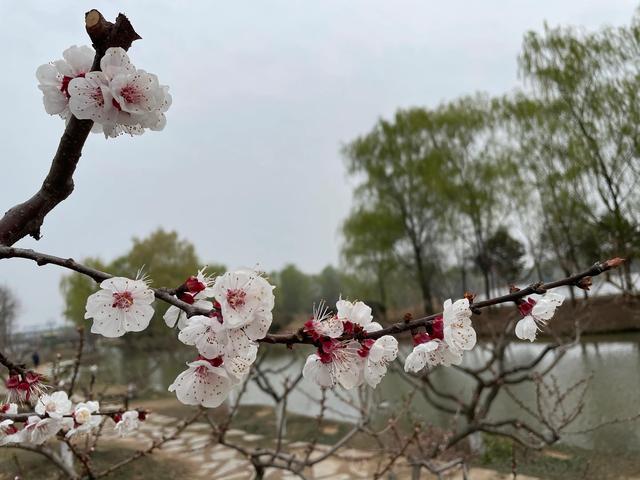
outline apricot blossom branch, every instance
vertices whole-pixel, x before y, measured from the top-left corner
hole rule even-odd
[[[46,215],[60,203],[70,196],[74,189],[73,175],[82,153],[82,149],[93,126],[94,122],[88,119],[80,119],[75,116],[71,116],[60,141],[49,171],[41,187],[30,199],[9,209],[0,220],[0,245],[12,245],[19,240],[29,235],[38,240],[41,235],[40,230]],[[117,47],[127,50],[134,40],[141,38],[135,31],[129,21],[123,14],[119,14],[115,23],[107,22],[98,10],[90,10],[85,17],[86,29],[92,41],[96,51],[90,71],[100,70],[100,61],[108,48]]]
[[[545,283],[539,282],[522,289],[518,289],[508,294],[470,304],[471,311],[476,314],[480,313],[481,309],[501,304],[520,301],[525,297],[532,294],[543,294],[549,290],[563,286],[576,286],[583,288],[591,283],[591,278],[618,267],[625,261],[619,258],[615,258],[595,263],[592,267],[578,273],[558,280]],[[113,278],[111,274],[86,266],[70,258],[62,258],[28,249],[0,246],[0,259],[7,258],[21,258],[31,260],[42,266],[49,264],[60,266],[84,275],[98,282]],[[402,321],[373,332],[344,333],[337,339],[342,340],[356,339],[360,340],[381,338],[386,335],[395,335],[425,327],[443,315],[443,311],[408,321]],[[198,315],[210,315],[212,310],[199,307],[180,300],[176,295],[185,290],[184,285],[174,288],[151,288],[155,297],[180,309],[186,313],[187,317]],[[257,340],[259,343],[272,344],[284,344],[290,346],[296,344],[314,344],[318,342],[301,327],[297,332],[278,334],[269,334]]]

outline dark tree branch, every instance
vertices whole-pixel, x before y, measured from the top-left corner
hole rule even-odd
[[[12,245],[19,240],[29,235],[38,240],[41,236],[40,230],[46,215],[73,192],[74,187],[73,176],[85,142],[93,125],[92,120],[79,120],[72,116],[65,129],[47,175],[40,189],[28,200],[11,208],[0,220],[0,245]],[[96,50],[92,71],[99,70],[100,61],[108,47],[120,47],[127,50],[133,41],[140,38],[124,15],[118,15],[115,23],[107,22],[97,10],[92,10],[86,14],[86,28]]]
[[[0,363],[8,369],[10,375],[19,374],[26,374],[27,370],[24,364],[17,364],[8,359],[0,350]]]
[[[513,302],[534,293],[541,294],[548,290],[562,286],[576,286],[584,279],[596,276],[621,265],[625,260],[618,258],[598,262],[590,268],[577,274],[558,280],[547,283],[540,282],[509,294],[471,304],[472,311],[478,314],[480,309],[499,304]],[[81,264],[70,258],[62,258],[28,249],[0,246],[0,259],[9,258],[22,258],[34,261],[40,266],[51,264],[57,265],[85,275],[98,282],[114,277],[110,274]],[[375,332],[352,335],[348,334],[341,336],[340,340],[369,338],[376,339],[386,335],[395,335],[426,326],[443,314],[441,312],[406,322],[402,321]],[[156,297],[185,311],[189,317],[196,315],[208,315],[211,311],[190,305],[180,300],[172,294],[181,288],[176,289],[162,288],[152,288]],[[258,341],[262,343],[291,345],[298,344],[314,344],[314,340],[300,329],[294,333],[276,334],[269,334]]]

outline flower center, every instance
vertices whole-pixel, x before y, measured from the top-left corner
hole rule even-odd
[[[131,85],[126,85],[121,89],[120,94],[127,103],[131,104],[138,103],[142,97],[140,91],[135,87]]]
[[[81,408],[75,412],[74,417],[75,422],[79,424],[83,424],[87,422],[90,418],[91,416],[91,412],[86,408]]]
[[[127,291],[123,292],[113,292],[113,303],[111,307],[125,310],[131,307],[133,303],[133,298],[131,292]]]
[[[232,309],[236,310],[241,307],[245,305],[246,292],[240,289],[228,289],[226,297],[227,302]]]
[[[518,305],[518,309],[522,316],[525,317],[530,314],[534,307],[536,303],[535,299],[529,298],[528,299],[522,302]]]
[[[49,402],[45,407],[45,411],[48,412],[55,412],[56,410],[56,404],[53,402]]]

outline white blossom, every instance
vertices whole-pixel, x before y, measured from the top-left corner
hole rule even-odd
[[[536,338],[538,330],[543,326],[552,318],[555,313],[556,308],[562,304],[564,300],[564,296],[553,292],[546,292],[541,298],[536,301],[531,297],[518,306],[524,317],[517,322],[515,329],[516,336],[521,339],[533,342]]]
[[[243,269],[226,273],[216,279],[213,288],[214,297],[220,305],[223,322],[227,328],[234,328],[245,327],[246,334],[252,340],[257,340],[265,336],[272,322],[272,311],[275,300],[273,293],[274,287],[267,282],[259,273],[252,270]]]
[[[340,299],[336,304],[337,312],[337,317],[344,322],[350,322],[361,327],[368,332],[378,330],[382,328],[379,323],[373,321],[372,308],[360,301],[353,303],[349,301]]]
[[[73,412],[73,427],[67,432],[66,436],[69,437],[82,433],[88,433],[99,425],[102,419],[100,415],[96,415],[99,411],[99,403],[96,401],[90,401],[83,403],[77,403]]]
[[[145,129],[162,130],[166,123],[165,113],[171,105],[171,98],[166,85],[160,85],[156,76],[143,70],[138,70],[132,65],[126,52],[122,48],[114,47],[107,50],[100,63],[101,71],[88,73],[82,77],[75,78],[69,82],[69,111],[79,119],[89,119],[101,125],[106,137],[115,137],[123,133],[138,135],[144,133]]]
[[[393,361],[397,357],[398,351],[398,342],[393,336],[385,335],[374,341],[368,349],[364,369],[364,379],[371,387],[375,388],[383,378],[387,371],[387,367],[388,363]]]
[[[223,403],[233,386],[239,383],[243,377],[248,373],[250,366],[255,360],[257,348],[253,348],[247,357],[234,357],[228,358],[218,357],[211,359],[200,357],[196,360],[186,364],[189,368],[181,373],[169,387],[169,391],[175,392],[179,401],[188,405],[200,405],[211,408],[216,407]]]
[[[303,376],[323,387],[332,387],[339,383],[344,389],[351,389],[359,385],[362,381],[364,360],[358,352],[361,348],[360,343],[354,340],[342,341],[331,340],[323,342],[317,353],[309,355],[303,369]]]
[[[114,428],[120,437],[124,437],[132,433],[138,429],[140,424],[139,417],[139,412],[135,410],[130,410],[132,411],[127,411],[122,414],[120,420],[115,424]]]
[[[63,391],[57,391],[50,395],[44,394],[39,397],[35,407],[35,412],[41,416],[47,415],[52,418],[60,418],[71,413],[72,403],[68,398],[67,393]]]
[[[97,333],[107,337],[118,337],[127,332],[136,332],[144,330],[149,324],[154,312],[151,304],[154,300],[154,294],[144,280],[133,280],[122,277],[114,277],[104,281],[100,284],[101,290],[91,295],[87,301],[85,318],[93,318],[92,333]]]
[[[47,113],[51,115],[59,115],[65,120],[70,118],[70,114],[68,106],[70,94],[68,90],[70,81],[76,78],[82,78],[90,71],[93,61],[96,52],[90,47],[84,46],[79,47],[74,45],[70,47],[63,52],[63,59],[50,63],[42,65],[37,69],[36,74],[39,83],[38,87],[43,93],[43,102]]]
[[[472,326],[470,318],[472,313],[469,307],[469,300],[465,298],[452,303],[451,298],[444,302],[443,320],[444,326],[444,340],[453,350],[470,350],[475,346],[477,338],[476,333]]]
[[[451,347],[445,342],[439,339],[433,339],[423,343],[419,343],[406,358],[404,368],[406,372],[417,372],[428,366],[433,367],[439,365],[449,366],[461,364],[462,358],[462,353],[458,350]]]

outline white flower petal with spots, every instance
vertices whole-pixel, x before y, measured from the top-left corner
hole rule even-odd
[[[117,116],[117,112],[112,105],[112,97],[108,88],[108,81],[102,72],[90,72],[83,77],[79,77],[70,81],[68,89],[70,97],[69,100],[69,110],[77,119],[87,119],[103,125],[115,122]]]
[[[136,332],[144,330],[149,324],[154,312],[151,304],[154,300],[154,293],[143,280],[133,280],[122,277],[115,277],[104,281],[100,284],[101,290],[91,295],[87,300],[85,318],[93,318],[92,333],[97,333],[107,337],[118,337],[123,335],[127,332]]]
[[[458,300],[453,304],[450,299],[445,301],[443,314],[444,332],[444,340],[453,350],[470,350],[475,346],[477,339],[476,333],[472,326],[470,318],[472,313],[469,307],[469,302],[467,298]]]
[[[388,363],[393,361],[397,357],[398,351],[398,342],[393,336],[385,335],[376,340],[370,348],[368,354],[365,365],[364,374],[364,379],[371,387],[375,388],[380,382],[386,373]]]
[[[187,324],[180,332],[178,336],[179,340],[187,345],[195,345],[201,355],[207,358],[214,358],[223,355],[227,344],[229,342],[228,335],[223,326],[217,318],[202,316],[194,316],[189,319]]]
[[[43,102],[47,113],[51,115],[59,115],[67,121],[70,117],[70,113],[68,108],[69,98],[69,94],[68,89],[70,81],[78,77],[82,77],[90,71],[95,54],[94,50],[87,46],[83,46],[79,47],[74,45],[70,47],[63,52],[63,59],[47,64],[41,65],[36,72],[36,77],[39,83],[38,87],[43,93]]]
[[[169,387],[169,391],[175,392],[179,401],[188,405],[200,405],[210,408],[216,407],[222,404],[227,397],[236,380],[227,373],[225,368],[217,367],[207,360],[197,360],[187,364],[189,368],[180,374],[176,379]]]

